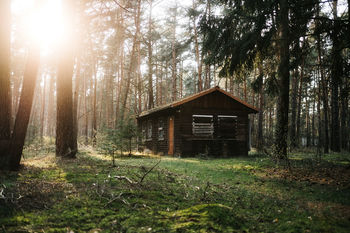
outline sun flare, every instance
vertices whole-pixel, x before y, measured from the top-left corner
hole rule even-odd
[[[51,50],[57,47],[62,39],[64,31],[64,20],[62,15],[61,2],[60,0],[27,1],[21,1],[17,0],[27,6],[19,5],[21,6],[13,5],[14,10],[17,10],[17,14],[21,17],[20,28],[22,28],[25,39],[28,39],[34,43],[37,43],[44,51]]]

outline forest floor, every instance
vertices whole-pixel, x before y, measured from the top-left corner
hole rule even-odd
[[[252,154],[247,157],[220,159],[159,157],[153,156],[139,156],[116,158],[116,167],[112,167],[110,158],[99,154],[90,148],[85,148],[80,152],[75,160],[63,160],[55,158],[53,153],[36,153],[27,151],[23,161],[23,168],[18,172],[0,173],[0,232],[349,232],[350,226],[350,155],[342,154],[325,155],[321,160],[316,160],[311,153],[295,153],[291,155],[292,172],[274,165],[269,158]]]

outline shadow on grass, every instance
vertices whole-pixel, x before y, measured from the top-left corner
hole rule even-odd
[[[74,160],[53,160],[53,165],[44,168],[29,166],[17,175],[3,179],[14,187],[23,186],[21,194],[27,195],[20,199],[24,205],[13,205],[5,218],[0,220],[0,226],[4,226],[7,232],[49,231],[66,233],[68,229],[78,232],[94,230],[108,232],[191,232],[274,231],[292,231],[296,232],[310,230],[315,232],[324,231],[345,231],[350,221],[342,219],[337,215],[330,216],[318,213],[307,205],[308,202],[321,202],[346,205],[348,190],[336,191],[334,186],[317,186],[302,182],[261,175],[271,164],[268,159],[259,157],[202,160],[194,158],[179,159],[162,156],[162,162],[139,184],[140,179],[157,160],[152,157],[126,158],[118,159],[116,167],[111,166],[111,161],[88,152],[78,153],[78,158]],[[127,176],[132,182],[114,177]]]

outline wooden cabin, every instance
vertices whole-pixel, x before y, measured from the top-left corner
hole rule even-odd
[[[216,156],[226,156],[247,155],[250,148],[250,123],[248,115],[252,113],[257,113],[258,109],[223,90],[218,87],[214,87],[172,103],[142,112],[137,118],[138,126],[142,136],[139,146],[140,150],[148,149],[155,153],[171,155],[192,156],[200,154],[206,154]]]

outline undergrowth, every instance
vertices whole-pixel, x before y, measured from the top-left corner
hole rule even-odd
[[[7,232],[347,232],[350,226],[350,188],[349,184],[350,170],[346,158],[339,155],[336,160],[329,156],[319,161],[314,160],[310,154],[296,154],[291,156],[293,168],[292,172],[276,166],[266,157],[252,155],[248,157],[223,159],[211,159],[159,157],[146,157],[142,156],[117,158],[115,166],[111,166],[111,161],[90,149],[79,153],[76,160],[62,160],[55,158],[53,154],[42,153],[36,156],[25,156],[23,169],[19,172],[1,173],[0,180],[0,231]],[[155,166],[160,159],[159,165]]]

